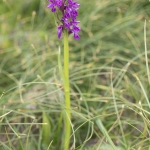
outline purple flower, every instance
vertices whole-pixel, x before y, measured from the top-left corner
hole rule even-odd
[[[60,8],[63,4],[63,0],[49,0],[50,4],[46,7],[48,8],[52,8],[51,9],[52,12],[56,12],[56,7]]]
[[[60,38],[62,34],[63,26],[61,25],[59,25],[57,29],[58,29],[58,38]]]
[[[73,33],[74,37],[74,39],[78,40],[80,37],[78,33],[79,33],[81,29],[80,28],[78,25],[79,23],[80,22],[76,20],[76,19],[78,15],[78,7],[81,5],[79,4],[73,0],[47,0],[51,3],[46,7],[49,8],[50,8],[53,13],[57,13],[56,14],[59,18],[57,10],[58,11],[60,11],[62,15],[61,18],[58,19],[60,25],[59,25],[57,29],[58,31],[58,38],[60,38],[62,34],[63,30],[67,29],[69,34]]]
[[[51,8],[51,10],[52,12],[56,12],[56,9],[54,4],[50,3],[47,7],[47,8]]]
[[[74,32],[74,37],[76,40],[80,39],[80,37],[77,32]]]

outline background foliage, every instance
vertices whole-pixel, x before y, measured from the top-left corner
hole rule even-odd
[[[98,0],[86,1],[80,0],[79,18],[81,30],[81,40],[75,41],[70,35],[70,73],[71,87],[73,135],[71,138],[72,144],[75,144],[76,149],[104,149],[108,148],[113,149],[113,144],[109,141],[113,141],[114,145],[119,149],[130,150],[150,150],[150,134],[149,130],[150,118],[149,106],[150,90],[149,69],[148,64],[150,60],[149,42],[150,32],[150,25],[149,21],[150,11],[150,2],[147,0],[126,0],[122,1],[116,0]],[[63,137],[62,133],[63,125],[61,122],[61,111],[63,108],[63,100],[64,100],[62,83],[58,68],[58,64],[57,60],[58,54],[58,47],[63,47],[62,40],[57,39],[56,28],[52,13],[46,7],[48,1],[36,0],[20,1],[2,0],[0,6],[0,96],[0,110],[0,145],[1,149],[7,150],[11,149],[18,150],[24,149],[40,150],[42,146],[41,136],[42,120],[42,111],[46,112],[51,125],[50,141],[51,141],[50,149],[54,150],[58,149]],[[144,40],[144,24],[146,19],[146,23],[147,49],[145,49]]]

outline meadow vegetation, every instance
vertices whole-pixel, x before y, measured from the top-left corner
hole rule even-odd
[[[126,0],[122,1],[118,0],[79,0],[80,5],[78,20],[80,20],[80,26],[82,31],[80,33],[81,39],[76,41],[72,36],[69,37],[70,49],[70,79],[71,93],[72,133],[70,147],[77,150],[150,150],[150,75],[149,71],[150,55],[150,19],[150,2],[147,0]],[[53,15],[46,7],[48,3],[46,0],[30,0],[26,1],[14,0],[4,0],[0,2],[0,111],[0,150],[59,150],[61,145],[63,145],[63,130],[62,111],[64,108],[64,91],[58,65],[58,48],[63,49],[63,38],[57,39],[57,32],[54,20]],[[44,138],[42,133],[50,133]],[[49,143],[47,147],[43,147],[43,143]],[[48,122],[47,128],[43,121]],[[60,55],[62,59],[63,51]],[[63,59],[61,61],[63,65]]]

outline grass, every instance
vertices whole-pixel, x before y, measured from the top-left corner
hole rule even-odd
[[[149,105],[150,93],[149,72],[150,52],[149,48],[150,26],[149,20],[150,10],[150,5],[149,1],[143,0],[124,0],[123,2],[118,0],[111,1],[101,0],[86,1],[80,0],[79,18],[82,31],[80,34],[82,38],[78,41],[74,41],[72,37],[69,38],[70,44],[70,72],[72,127],[72,134],[70,147],[77,150],[101,150],[105,149],[116,150],[150,150],[150,112]],[[58,56],[58,46],[62,47],[63,40],[58,40],[53,16],[47,8],[46,10],[47,1],[35,0],[29,1],[22,1],[16,0],[15,3],[9,0],[2,0],[0,7],[0,94],[0,150],[37,150],[48,149],[53,150],[60,149],[61,142],[63,138],[62,132],[63,128],[62,119],[62,114],[64,95],[61,78],[59,71],[57,58]],[[50,134],[49,145],[45,149],[42,144],[42,128],[45,124],[42,121],[42,112],[45,112],[47,118],[48,116],[50,127]]]

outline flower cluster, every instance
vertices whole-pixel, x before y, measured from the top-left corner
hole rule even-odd
[[[58,38],[60,38],[64,29],[68,29],[67,30],[69,34],[73,33],[74,37],[74,39],[77,39],[77,41],[80,37],[78,33],[80,31],[80,27],[78,25],[79,21],[76,20],[76,19],[78,15],[78,11],[77,11],[79,6],[81,5],[79,4],[73,0],[47,0],[51,3],[46,7],[49,8],[50,8],[53,13],[57,13],[57,11],[60,11],[62,15],[62,17],[58,20],[62,23],[58,26],[57,30],[58,28]]]

